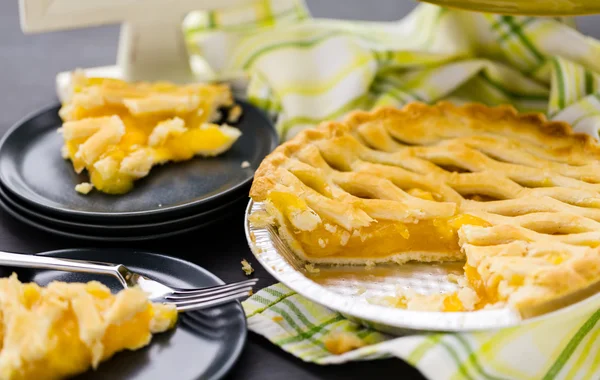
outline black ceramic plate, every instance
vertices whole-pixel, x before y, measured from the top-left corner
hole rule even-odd
[[[235,212],[239,212],[238,202],[233,203],[232,206],[208,218],[199,220],[189,224],[182,225],[178,225],[174,228],[159,232],[153,231],[148,232],[126,231],[123,233],[109,233],[93,228],[88,228],[80,229],[59,227],[52,223],[23,215],[20,211],[14,208],[7,203],[4,198],[0,197],[0,207],[15,219],[36,228],[52,234],[62,236],[73,239],[102,242],[132,242],[154,240],[166,238],[190,232],[220,222],[229,217]],[[247,203],[247,198],[242,198],[239,204]]]
[[[200,379],[218,379],[223,377],[234,364],[240,354],[246,339],[246,323],[244,313],[239,302],[234,302],[214,308],[182,314],[175,330],[155,335],[150,345],[138,351],[125,351],[118,353],[111,359],[101,364],[96,371],[89,371],[77,379],[126,379],[130,380],[139,379],[150,380],[179,379],[183,380]],[[44,253],[42,255],[56,257],[121,263],[134,270],[148,275],[169,285],[181,287],[205,287],[224,283],[220,279],[197,265],[172,257],[128,250],[114,250],[71,249]],[[114,293],[122,288],[116,280],[109,276],[98,276],[86,274],[51,271],[37,271],[19,268],[14,270],[22,282],[35,282],[41,285],[45,285],[54,280],[70,282],[85,282],[96,279],[109,287]],[[0,273],[3,277],[10,275],[11,269],[2,266]]]
[[[277,144],[277,135],[268,117],[261,111],[247,103],[238,101],[243,108],[243,115],[237,126],[243,134],[230,150],[215,158],[198,158],[185,162],[169,164],[153,168],[148,176],[136,182],[135,188],[127,194],[116,196],[93,192],[84,197],[73,190],[76,184],[86,180],[87,175],[78,175],[73,171],[71,163],[60,156],[62,138],[56,131],[61,125],[57,105],[45,109],[24,119],[9,130],[0,143],[0,180],[9,192],[45,212],[74,216],[89,216],[111,218],[118,216],[122,218],[140,216],[146,217],[159,214],[183,212],[190,207],[208,206],[251,182],[254,171],[266,155],[272,151]],[[247,169],[240,166],[245,160],[251,164]]]
[[[55,228],[88,233],[92,230],[94,234],[105,235],[116,235],[118,236],[160,233],[177,230],[193,226],[218,217],[223,213],[234,207],[243,203],[247,203],[248,197],[244,196],[234,199],[208,211],[196,213],[190,216],[160,222],[136,224],[136,223],[119,224],[119,219],[112,220],[104,224],[98,223],[60,219],[40,212],[36,209],[29,208],[28,205],[18,199],[15,199],[5,192],[1,184],[0,186],[0,199],[10,208],[9,212],[13,211],[25,218],[45,224],[49,224]],[[4,204],[0,202],[0,207]]]

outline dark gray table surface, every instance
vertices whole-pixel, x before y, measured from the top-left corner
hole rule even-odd
[[[118,34],[118,26],[110,26],[26,36],[21,33],[18,21],[18,8],[16,0],[0,0],[0,133],[4,133],[10,126],[25,115],[43,106],[56,102],[54,81],[56,72],[77,68],[113,64],[115,59]],[[286,353],[252,332],[242,356],[228,377],[232,379],[349,379],[379,378],[388,375],[403,379],[423,379],[418,371],[397,359],[329,366],[319,366],[305,363]],[[245,241],[243,229],[243,209],[239,209],[236,218],[207,229],[165,241],[128,245],[132,247],[178,256],[197,263],[211,271],[228,283],[245,279],[239,261],[244,257],[254,264],[255,276],[261,279],[260,286],[266,286],[274,283],[274,279],[268,275],[252,257]],[[360,0],[312,0],[307,2],[315,16],[368,20],[396,20],[405,15],[415,5],[412,1],[390,0],[375,0],[368,2]],[[99,245],[73,241],[41,232],[19,223],[0,210],[0,250],[31,253],[67,248]],[[579,26],[585,33],[600,37],[600,24],[595,16],[580,19]],[[174,250],[174,244],[188,248]]]

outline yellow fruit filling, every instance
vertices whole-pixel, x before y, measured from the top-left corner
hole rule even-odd
[[[444,298],[443,303],[443,310],[441,311],[448,312],[456,312],[465,311],[465,309],[462,302],[459,298],[458,293],[454,293]]]
[[[448,218],[438,218],[427,220],[420,220],[415,223],[384,220],[378,220],[367,225],[350,231],[330,220],[321,217],[317,220],[311,217],[312,213],[307,204],[299,197],[289,193],[272,191],[267,200],[282,214],[285,226],[293,235],[294,240],[299,243],[304,254],[309,258],[322,258],[326,257],[347,258],[382,259],[404,253],[414,252],[435,254],[440,253],[456,258],[461,258],[458,242],[457,232],[460,227],[467,224],[484,226],[489,224],[482,219],[466,214],[461,214]]]
[[[465,277],[470,288],[475,291],[478,297],[478,301],[475,305],[475,310],[480,309],[489,304],[493,304],[499,301],[498,292],[498,280],[494,283],[485,283],[476,268],[466,264],[464,268],[465,273]]]
[[[148,344],[153,333],[161,332],[173,327],[177,320],[177,312],[174,308],[150,303],[144,292],[138,289],[126,289],[113,296],[108,288],[98,282],[80,283],[70,283],[54,282],[43,288],[33,283],[22,284],[14,274],[9,278],[0,279],[0,378],[10,380],[33,379],[52,379],[63,378],[84,372],[90,368],[96,368],[100,362],[107,360],[117,352],[125,349],[136,350]]]
[[[229,88],[221,85],[193,84],[181,86],[169,83],[129,83],[114,79],[74,76],[71,96],[65,100],[59,113],[64,122],[61,130],[65,141],[63,156],[71,160],[77,174],[87,169],[93,188],[106,193],[121,194],[130,191],[135,180],[147,175],[152,166],[169,162],[185,161],[197,156],[215,156],[228,150],[242,134],[238,129],[225,125],[220,125],[213,123],[221,117],[219,107],[233,107],[233,99]]]

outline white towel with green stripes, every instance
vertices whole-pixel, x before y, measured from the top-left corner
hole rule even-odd
[[[575,317],[568,315],[533,323],[526,326],[487,332],[444,334],[437,333],[392,337],[354,323],[335,312],[308,300],[281,284],[277,284],[258,292],[242,303],[248,319],[249,329],[265,337],[286,351],[306,361],[322,364],[338,364],[350,361],[397,357],[416,367],[426,378],[434,380],[450,379],[531,380],[580,379],[596,380],[600,378],[600,322],[600,311],[587,315]],[[340,333],[358,338],[363,346],[337,356],[330,352],[326,343],[329,337],[339,337]]]
[[[430,5],[420,5],[404,19],[391,23],[356,22],[312,18],[302,0],[261,0],[244,7],[210,12],[194,12],[186,18],[184,27],[193,62],[209,66],[217,78],[240,78],[247,83],[247,96],[251,102],[277,115],[277,129],[283,140],[326,119],[337,119],[353,109],[368,109],[381,105],[402,105],[412,101],[433,102],[443,99],[460,103],[475,101],[491,105],[510,103],[522,111],[544,112],[551,118],[570,122],[576,131],[600,137],[600,42],[579,33],[570,19],[498,16],[450,10]],[[323,364],[397,356],[412,364],[430,379],[600,379],[599,313],[577,317],[573,316],[495,332],[419,335],[395,338],[358,326],[330,310],[310,302],[280,284],[259,292],[244,303],[250,329],[265,336],[286,351],[305,360]],[[367,345],[341,355],[334,355],[325,348],[325,338],[330,331],[349,330]]]

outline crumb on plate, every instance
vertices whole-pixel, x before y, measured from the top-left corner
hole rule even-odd
[[[249,262],[245,259],[244,258],[241,262],[242,265],[242,269],[247,276],[248,276],[255,271],[254,270]]]
[[[83,194],[87,194],[93,189],[93,185],[92,184],[87,182],[82,182],[84,183],[77,184],[75,187],[75,189],[78,193]]]
[[[462,279],[465,277],[455,274],[451,273],[447,275],[447,277],[448,281],[456,284],[460,284]]]
[[[313,264],[305,264],[304,267],[308,273],[315,274],[320,272],[320,269],[315,267]]]
[[[247,168],[251,166],[249,162],[247,161],[243,161],[241,164],[241,168]]]
[[[219,109],[215,109],[209,117],[209,122],[213,123],[218,121],[222,119],[223,118],[223,114]]]
[[[251,214],[248,218],[253,227],[260,228],[266,228],[267,226],[275,224],[275,218],[262,209]],[[251,233],[251,237],[254,235]]]

